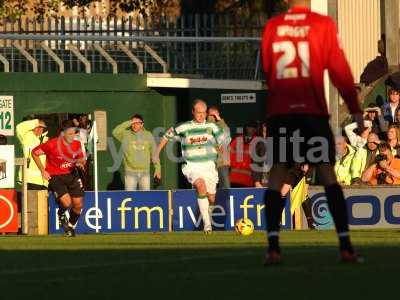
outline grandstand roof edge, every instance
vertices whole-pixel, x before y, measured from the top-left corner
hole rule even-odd
[[[186,88],[211,89],[234,90],[265,90],[265,85],[263,81],[255,80],[237,80],[215,79],[190,78],[175,77],[174,76],[168,77],[152,76],[153,75],[148,74],[146,80],[148,88]]]

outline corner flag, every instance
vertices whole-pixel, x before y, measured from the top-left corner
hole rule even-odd
[[[291,192],[290,198],[291,202],[291,215],[293,215],[296,209],[300,208],[302,204],[303,201],[305,201],[307,194],[308,189],[308,185],[306,183],[306,179],[304,176],[301,180]]]

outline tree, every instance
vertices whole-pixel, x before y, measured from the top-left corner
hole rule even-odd
[[[145,16],[176,16],[181,14],[210,13],[222,13],[248,20],[260,18],[260,16],[269,17],[285,9],[285,5],[283,0],[110,0],[110,15],[117,15],[134,12],[137,12]],[[0,0],[0,17],[6,17],[10,19],[15,19],[22,16],[27,15],[28,10],[31,10],[35,16],[41,18],[58,14],[58,8],[62,5],[70,9],[74,7],[78,7],[84,16],[86,9],[100,0]]]
[[[39,18],[55,15],[57,15],[60,5],[64,5],[66,8],[71,9],[74,7],[78,7],[84,16],[85,10],[98,1],[99,0],[0,0],[0,17],[4,17],[14,20],[22,16],[26,16],[30,10],[35,16]],[[147,16],[155,14],[159,14],[164,15],[180,13],[180,0],[110,0],[110,15],[116,15],[119,13],[126,13],[137,12],[143,15]]]
[[[241,32],[237,33],[233,35],[242,34],[247,34],[251,36],[258,34],[259,28],[262,28],[267,19],[278,13],[287,9],[284,0],[216,0],[215,7],[215,11],[230,16],[230,23],[233,24],[240,22],[243,26],[239,26]],[[243,28],[247,28],[246,33],[243,33]]]
[[[195,14],[196,13],[214,13],[216,12],[232,14],[241,14],[245,13],[249,14],[256,13],[266,13],[269,17],[273,15],[286,9],[286,3],[282,0],[200,0],[182,0],[181,3],[183,13]]]
[[[45,17],[58,15],[57,14],[59,9],[60,4],[64,3],[63,2],[62,0],[37,0],[33,1],[32,9],[34,14],[36,18],[41,19]]]
[[[4,17],[12,19],[15,19],[23,15],[27,12],[27,5],[28,0],[0,0],[0,17]]]
[[[116,15],[119,10],[124,13],[128,13],[136,11],[143,15],[148,15],[155,11],[162,11],[162,7],[168,7],[168,3],[175,2],[177,1],[165,0],[110,0],[111,14]],[[64,5],[69,8],[77,7],[82,8],[87,8],[91,4],[99,1],[91,0],[64,0]]]

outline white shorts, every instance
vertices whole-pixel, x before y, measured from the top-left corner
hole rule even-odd
[[[189,182],[189,183],[193,184],[197,179],[202,179],[205,181],[207,193],[212,194],[216,194],[216,186],[218,182],[218,175],[215,163],[216,162],[210,161],[206,162],[188,162],[182,166],[182,172]]]

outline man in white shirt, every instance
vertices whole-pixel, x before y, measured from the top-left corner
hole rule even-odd
[[[392,87],[389,89],[388,96],[389,94],[388,100],[390,101],[385,102],[383,106],[382,107],[382,111],[384,119],[389,122],[389,126],[390,125],[399,121],[397,117],[397,113],[400,109],[400,92],[399,88]]]
[[[355,122],[348,125],[344,128],[346,134],[352,147],[354,147],[356,150],[361,148],[365,146],[367,142],[368,135],[371,133],[372,127],[372,122],[369,120],[364,120],[364,128],[362,132],[357,132],[353,131],[357,128],[357,123]]]

